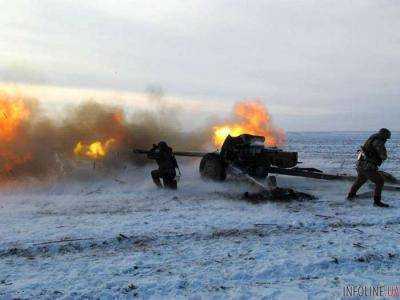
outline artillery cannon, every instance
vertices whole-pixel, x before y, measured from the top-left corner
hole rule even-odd
[[[202,177],[220,181],[225,180],[228,171],[231,165],[239,169],[244,173],[259,179],[264,179],[268,174],[271,167],[284,168],[282,169],[295,167],[298,163],[298,156],[297,152],[288,152],[275,148],[268,148],[264,147],[265,138],[261,136],[256,136],[247,134],[243,134],[237,137],[228,136],[225,140],[221,148],[221,152],[208,153],[202,157],[200,164],[199,170]]]
[[[260,179],[266,178],[271,167],[282,169],[295,167],[298,163],[298,156],[297,152],[287,152],[277,148],[268,148],[264,147],[265,138],[261,136],[257,136],[248,134],[243,134],[237,137],[228,136],[225,140],[220,151],[207,153],[203,152],[190,152],[174,151],[174,156],[182,156],[197,157],[201,158],[199,169],[200,174],[204,178],[219,181],[224,181],[231,166],[252,177]],[[135,149],[133,152],[139,154],[148,154],[146,150]]]
[[[236,174],[244,175],[247,179],[258,185],[263,186],[257,179],[264,179],[270,174],[279,174],[291,176],[302,177],[324,180],[342,180],[353,181],[356,177],[345,174],[327,174],[320,170],[313,168],[301,168],[296,166],[299,164],[298,157],[298,153],[285,151],[274,147],[264,147],[265,138],[261,136],[257,136],[248,134],[243,134],[236,137],[228,136],[225,140],[220,151],[210,152],[194,152],[174,151],[174,156],[201,157],[199,168],[199,172],[203,178],[218,181],[225,181],[228,172]],[[381,172],[384,177],[386,182],[398,185],[399,181],[389,173]],[[146,150],[135,149],[133,152],[139,154],[148,154]],[[392,186],[386,188],[393,190],[400,190],[400,186]]]

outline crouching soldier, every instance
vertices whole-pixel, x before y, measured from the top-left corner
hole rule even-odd
[[[381,196],[384,183],[384,179],[378,170],[380,166],[387,158],[387,152],[385,144],[391,137],[391,133],[388,129],[384,128],[377,133],[372,135],[364,144],[359,152],[357,167],[358,176],[351,189],[347,197],[348,200],[352,200],[357,197],[356,192],[369,180],[375,184],[374,199],[374,206],[385,207],[389,206],[381,201]]]
[[[158,169],[151,172],[151,175],[154,182],[158,187],[163,187],[173,189],[177,189],[176,168],[180,174],[178,165],[172,150],[167,144],[166,142],[161,141],[150,150],[148,154],[148,158],[155,159],[158,165]],[[163,183],[164,184],[160,183],[162,178]]]

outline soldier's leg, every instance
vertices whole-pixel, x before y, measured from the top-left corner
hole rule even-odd
[[[355,198],[358,191],[367,181],[368,180],[364,173],[362,171],[358,171],[358,175],[349,192],[347,198],[350,200]]]
[[[382,175],[377,171],[370,171],[372,172],[368,172],[368,179],[374,183],[375,184],[374,197],[374,204],[381,203],[381,199],[382,191],[384,184],[384,179]]]
[[[159,170],[153,170],[151,173],[151,174],[153,181],[156,185],[157,186],[161,188],[163,187],[160,179],[161,178],[161,174],[160,174]]]
[[[165,175],[161,178],[163,178],[163,182],[165,187],[167,188],[176,190],[177,188],[177,182],[174,177],[167,175]]]
[[[174,180],[168,180],[166,181],[168,182],[164,181],[164,184],[167,188],[175,190],[177,189],[177,181],[173,179]]]
[[[175,180],[176,174],[174,169],[168,169],[163,171],[161,175],[162,175],[163,183],[164,183],[164,187],[171,189],[177,189],[177,181]]]

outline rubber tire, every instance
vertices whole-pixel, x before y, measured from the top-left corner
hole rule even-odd
[[[209,153],[204,156],[201,160],[199,169],[201,177],[205,179],[208,179],[216,181],[224,181],[226,178],[226,169],[219,155],[215,153]]]

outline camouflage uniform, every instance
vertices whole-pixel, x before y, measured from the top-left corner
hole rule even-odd
[[[377,133],[372,135],[361,148],[359,159],[357,163],[357,171],[358,175],[348,195],[348,200],[354,199],[358,190],[369,180],[375,184],[374,199],[374,203],[379,206],[388,206],[381,202],[381,196],[384,183],[384,178],[378,171],[380,166],[387,158],[387,151],[385,145],[386,141],[391,137],[390,131],[386,129],[382,129]]]
[[[161,142],[157,145],[154,145],[148,154],[148,158],[155,159],[157,163],[159,168],[157,170],[153,170],[151,173],[152,178],[155,184],[159,187],[163,187],[161,183],[161,178],[163,181],[164,187],[168,188],[173,189],[177,189],[176,173],[175,169],[178,168],[178,165],[172,150],[165,142]]]

